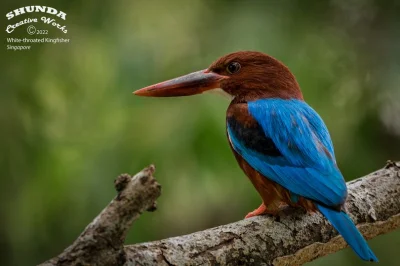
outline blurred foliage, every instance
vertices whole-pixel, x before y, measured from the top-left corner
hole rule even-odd
[[[400,9],[398,3],[378,0],[284,1],[131,1],[101,1],[37,1],[33,3],[51,6],[68,13],[67,20],[69,44],[35,44],[30,51],[16,52],[2,50],[2,87],[0,93],[0,143],[1,199],[0,240],[2,265],[32,265],[56,255],[72,242],[84,228],[114,196],[113,179],[122,172],[135,173],[152,162],[157,166],[156,176],[164,188],[156,213],[142,215],[129,234],[127,243],[147,241],[188,233],[239,220],[260,203],[259,197],[234,160],[225,137],[225,111],[229,101],[209,94],[195,97],[163,99],[133,97],[130,92],[144,86],[207,67],[215,59],[227,53],[239,50],[256,50],[265,52],[283,61],[296,75],[307,101],[321,114],[329,128],[335,145],[338,163],[348,181],[382,167],[387,159],[399,160],[400,134],[400,49]],[[400,231],[369,241],[383,265],[398,265],[399,259],[394,255],[400,248]],[[309,265],[359,265],[363,264],[349,248],[336,254],[317,260]],[[32,2],[26,1],[1,2],[3,14]],[[27,37],[23,28],[15,31],[15,36]],[[60,32],[57,37],[66,37]]]

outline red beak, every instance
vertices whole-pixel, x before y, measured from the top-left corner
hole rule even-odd
[[[220,88],[220,81],[229,77],[210,72],[206,69],[188,74],[180,77],[169,80],[153,85],[143,88],[132,93],[139,96],[156,97],[162,97],[185,96],[192,95],[201,93],[205,91],[213,89]]]

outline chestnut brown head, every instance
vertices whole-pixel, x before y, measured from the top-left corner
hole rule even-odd
[[[284,64],[270,56],[259,52],[244,51],[229,54],[220,58],[211,64],[207,69],[199,71],[177,78],[153,85],[134,92],[136,95],[158,97],[183,96],[198,94],[205,91],[219,88],[234,97],[247,101],[263,98],[290,98],[303,99],[299,86],[294,76]]]

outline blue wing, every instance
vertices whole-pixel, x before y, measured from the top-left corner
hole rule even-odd
[[[234,129],[228,120],[227,127],[228,134],[233,147],[252,167],[265,176],[289,190],[295,198],[299,195],[328,206],[338,206],[344,203],[347,195],[347,190],[345,182],[339,170],[336,165],[333,147],[327,128],[317,113],[303,101],[278,99],[264,99],[248,102],[248,111],[262,129],[265,139],[270,141],[280,153],[276,154],[261,153],[259,149],[254,149],[254,145],[249,145],[249,141],[244,140]]]

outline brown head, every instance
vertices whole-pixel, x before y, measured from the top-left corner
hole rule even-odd
[[[182,96],[198,94],[208,90],[219,88],[232,96],[237,100],[242,101],[249,101],[264,98],[279,98],[288,99],[290,98],[303,99],[302,93],[294,76],[285,65],[272,57],[259,52],[242,51],[229,54],[220,58],[210,65],[208,69],[199,71],[177,78],[163,82],[135,91],[134,94],[141,96],[159,97]]]

